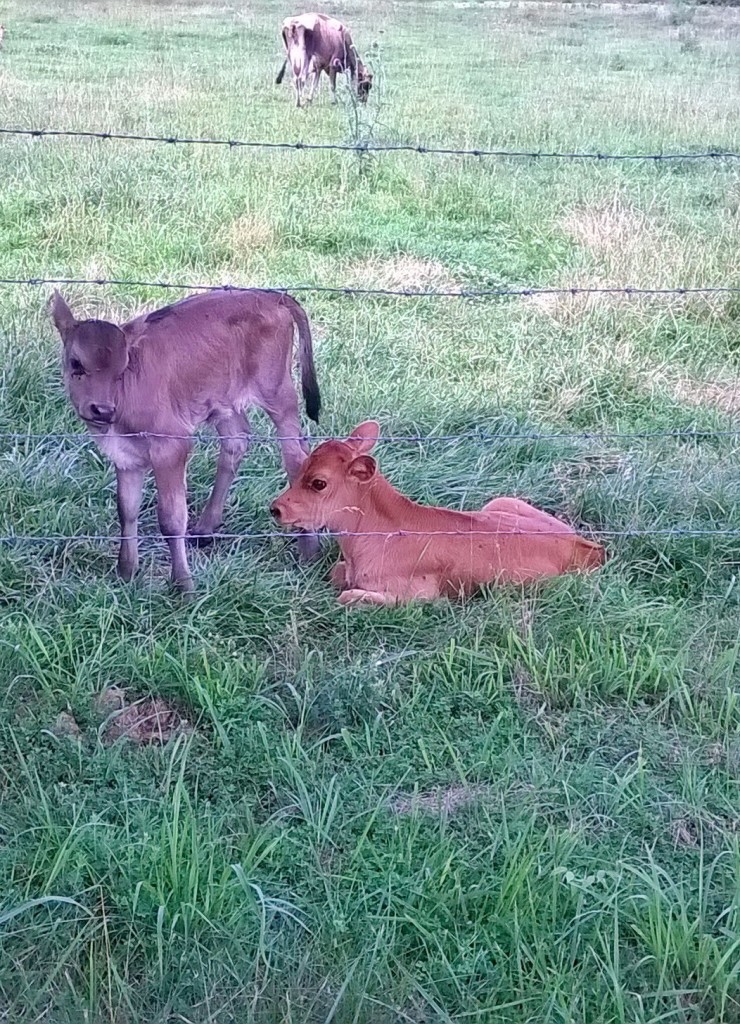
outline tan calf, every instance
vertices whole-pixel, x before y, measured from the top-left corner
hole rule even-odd
[[[492,500],[478,512],[461,512],[419,505],[401,494],[378,472],[375,460],[369,454],[378,439],[379,425],[372,420],[360,425],[346,441],[328,441],[318,446],[304,464],[298,478],[271,506],[272,515],[282,524],[312,531],[325,528],[337,533],[342,557],[332,570],[332,581],[341,592],[338,600],[343,604],[360,603],[386,605],[464,595],[485,584],[524,583],[573,571],[589,571],[603,564],[606,555],[602,546],[579,536],[567,525],[521,500],[503,497]]]
[[[146,471],[152,468],[156,482],[159,525],[170,547],[173,581],[184,591],[194,590],[184,542],[187,529],[186,468],[195,429],[203,423],[213,426],[221,438],[216,481],[204,510],[190,533],[198,538],[212,535],[221,525],[226,497],[249,443],[248,407],[257,405],[270,416],[278,432],[288,480],[296,480],[309,451],[301,436],[298,402],[292,378],[294,331],[297,327],[302,388],[308,416],[318,421],[320,397],[314,369],[310,328],[304,309],[290,296],[261,290],[220,290],[192,296],[118,326],[104,320],[77,320],[58,291],[49,300],[52,315],[63,342],[64,384],[75,411],[116,467],[121,541],[117,571],[129,581],[138,567],[137,523]],[[316,536],[299,538],[300,555],[307,557],[319,550]]]

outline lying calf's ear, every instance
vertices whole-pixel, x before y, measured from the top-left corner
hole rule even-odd
[[[364,483],[370,481],[376,473],[377,465],[375,461],[372,457],[365,455],[360,455],[351,462],[348,468],[348,474],[359,482]]]
[[[373,420],[368,420],[357,426],[349,437],[348,442],[360,453],[366,453],[372,450],[378,440],[380,432],[380,426],[378,422]]]

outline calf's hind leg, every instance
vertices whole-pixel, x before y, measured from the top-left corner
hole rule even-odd
[[[190,532],[190,536],[195,539],[208,537],[217,531],[222,524],[226,497],[249,445],[249,422],[245,414],[234,412],[217,420],[214,424],[220,438],[220,447],[215,482],[210,496],[198,520]]]
[[[260,403],[275,425],[279,439],[283,461],[289,481],[293,483],[297,478],[308,455],[308,445],[301,432],[297,395],[290,379],[278,390]],[[318,537],[314,534],[301,531],[297,539],[299,554],[302,561],[310,560],[319,554],[320,548]]]

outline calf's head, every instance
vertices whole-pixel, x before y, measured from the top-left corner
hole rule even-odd
[[[120,328],[109,322],[101,320],[76,320],[61,294],[55,291],[49,302],[50,311],[63,343],[63,372],[65,388],[75,411],[81,419],[92,426],[102,427],[115,423],[120,379],[128,365],[129,353],[127,340]]]
[[[312,531],[324,528],[338,530],[346,529],[366,500],[368,490],[376,479],[377,464],[369,454],[378,439],[380,428],[376,421],[367,421],[359,425],[345,441],[327,441],[318,446],[304,463],[299,477],[271,505],[271,514],[280,524]]]

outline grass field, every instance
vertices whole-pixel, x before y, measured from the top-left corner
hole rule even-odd
[[[388,435],[496,434],[496,442],[479,438],[384,444],[380,468],[416,499],[472,509],[497,493],[521,495],[597,536],[601,530],[613,558],[603,572],[526,591],[498,590],[464,603],[347,613],[337,605],[321,564],[301,569],[284,540],[249,541],[192,552],[199,598],[187,608],[169,591],[164,544],[151,539],[134,585],[115,582],[113,543],[0,545],[0,1020],[60,1022],[540,1022],[730,1024],[740,1019],[740,538],[739,442],[740,298],[366,299],[307,294],[302,299],[314,325],[327,433],[342,432],[375,415]],[[415,288],[515,285],[740,286],[740,177],[733,163],[585,163],[227,150],[129,143],[5,138],[0,144],[0,277],[63,276]],[[402,142],[636,152],[740,147],[740,11],[706,8],[354,2],[338,10],[375,69],[377,89],[359,117],[349,102],[295,111],[289,86],[272,84],[281,60],[277,26],[290,9],[275,4],[5,2],[0,78],[3,124],[285,140]],[[58,342],[43,310],[48,289],[3,286],[0,290],[0,432],[80,434],[73,439],[0,438],[0,535],[116,534],[113,474],[68,409],[60,385]],[[164,746],[107,745],[97,695],[111,684],[171,702],[193,727]],[[224,527],[231,532],[269,531],[268,501],[285,485],[274,445],[257,445],[245,461]],[[145,288],[67,288],[75,307],[119,319],[170,297]],[[203,503],[213,468],[213,448],[202,444],[191,465],[192,504]],[[519,435],[698,431],[694,437],[524,438]],[[156,535],[151,491],[141,528]]]

